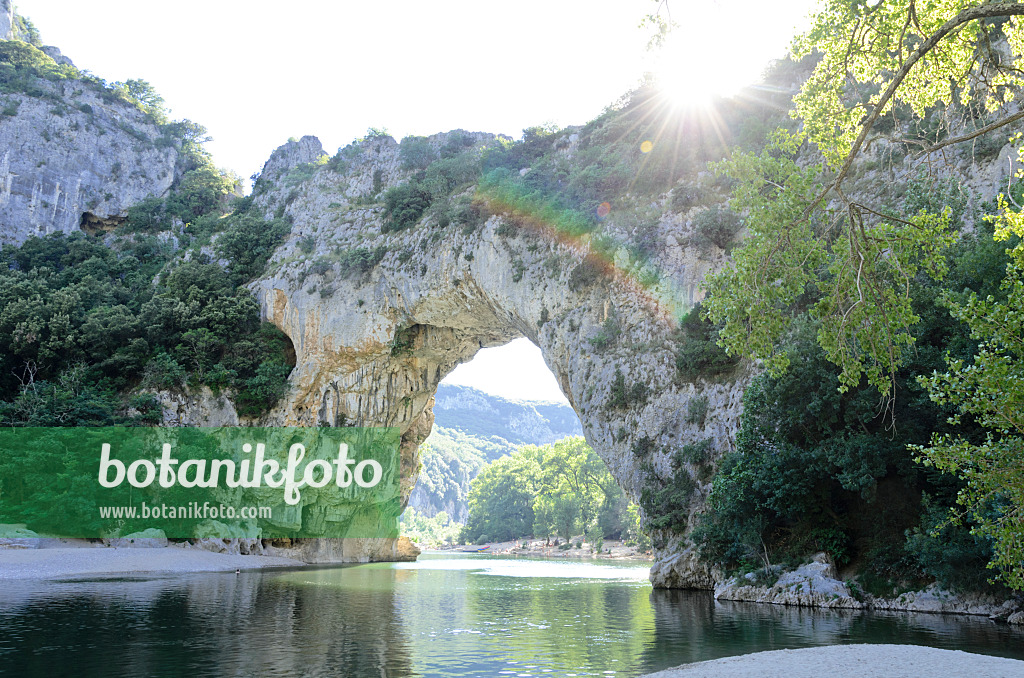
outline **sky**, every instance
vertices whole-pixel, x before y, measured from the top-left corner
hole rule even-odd
[[[681,95],[699,98],[711,88],[720,94],[756,79],[771,59],[781,57],[812,6],[812,0],[673,0],[670,17],[679,25],[672,41],[660,55],[646,49],[653,29],[639,26],[642,18],[659,7],[655,0],[487,0],[292,1],[178,0],[172,3],[136,0],[15,0],[17,11],[34,22],[46,44],[58,46],[79,67],[111,82],[139,78],[149,81],[164,98],[173,118],[186,118],[206,126],[214,140],[208,146],[217,165],[246,178],[259,170],[272,151],[292,136],[316,135],[329,154],[364,134],[369,127],[386,128],[396,139],[457,129],[502,133],[518,139],[526,126],[584,124],[639,83],[645,71],[655,71]],[[477,360],[493,365],[488,369],[460,367],[451,377],[505,397],[565,400],[550,373],[542,380],[539,350],[516,343],[479,352]],[[502,376],[496,370],[509,363],[520,367]]]

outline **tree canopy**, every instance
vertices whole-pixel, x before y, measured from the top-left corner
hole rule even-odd
[[[839,392],[855,388],[865,379],[879,390],[889,416],[893,417],[898,373],[915,354],[915,327],[920,321],[911,290],[923,277],[941,281],[948,272],[948,249],[958,238],[955,200],[923,206],[882,204],[869,192],[852,186],[851,178],[870,150],[884,148],[909,158],[904,167],[937,162],[963,144],[986,135],[1007,135],[1008,125],[1024,117],[1010,105],[1021,89],[1024,60],[1024,4],[1015,2],[825,0],[814,17],[811,30],[794,42],[794,56],[816,55],[817,63],[795,100],[795,128],[776,132],[761,153],[737,153],[714,168],[736,182],[731,207],[747,215],[749,237],[733,252],[734,264],[708,278],[707,315],[721,325],[720,342],[732,353],[763,361],[772,375],[782,374],[790,360],[783,346],[793,318],[809,312],[818,325],[817,342],[839,370]],[[968,481],[960,500],[977,523],[976,532],[992,537],[1003,578],[1018,589],[1024,587],[1024,522],[1019,488],[1024,487],[1021,420],[1015,415],[1024,396],[1024,369],[1019,361],[1024,317],[1019,289],[1024,271],[1019,245],[1006,269],[1002,296],[948,293],[944,298],[953,317],[967,324],[979,346],[974,356],[949,358],[946,373],[936,373],[926,380],[935,401],[952,406],[989,429],[988,441],[979,444],[952,433],[937,435],[930,447],[917,447],[925,462],[959,474]],[[996,238],[1020,237],[1020,208],[1006,200],[998,202]]]

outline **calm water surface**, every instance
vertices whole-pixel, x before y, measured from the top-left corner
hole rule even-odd
[[[559,676],[633,676],[684,663],[764,650],[847,643],[914,643],[1024,659],[1024,631],[978,618],[917,614],[803,610],[755,604],[715,602],[709,593],[651,590],[644,563],[595,564],[460,555],[422,557],[418,563],[365,565],[313,570],[109,579],[68,582],[4,582],[0,588],[0,676],[344,676],[348,677]]]

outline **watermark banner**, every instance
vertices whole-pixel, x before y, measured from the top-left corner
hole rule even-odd
[[[355,538],[397,538],[400,508],[399,429],[392,428],[219,427],[215,428],[25,428],[0,429],[0,524],[21,524],[40,534],[65,537],[96,538],[123,536],[151,529],[161,529],[168,538],[234,537],[291,538],[318,537]]]

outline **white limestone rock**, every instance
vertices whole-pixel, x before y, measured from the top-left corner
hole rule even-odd
[[[16,107],[16,114],[0,116],[0,244],[19,244],[31,236],[43,236],[55,232],[100,231],[114,227],[127,213],[128,209],[149,197],[166,195],[175,179],[179,155],[176,147],[161,140],[162,131],[137,108],[121,102],[105,100],[93,84],[73,80],[58,82],[39,81],[61,103],[20,93],[4,94],[4,106]]]
[[[718,585],[715,589],[715,599],[758,602],[792,606],[830,608],[862,608],[866,605],[855,598],[847,585],[835,579],[835,568],[824,553],[815,556],[813,562],[800,566],[796,570],[781,574],[775,583],[769,587],[755,584],[756,577],[753,573],[740,577],[734,577]]]
[[[208,427],[237,426],[239,422],[238,414],[230,398],[230,392],[226,391],[216,394],[206,385],[196,389],[185,389],[181,391],[171,391],[165,390],[152,392],[162,407],[162,425],[170,427]]]

